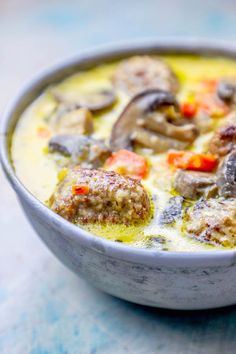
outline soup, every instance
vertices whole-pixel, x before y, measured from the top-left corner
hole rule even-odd
[[[86,71],[79,72],[48,88],[27,108],[20,118],[13,134],[11,151],[12,159],[17,176],[31,193],[47,206],[69,221],[100,237],[144,248],[155,248],[160,250],[183,251],[216,250],[236,247],[236,177],[236,154],[235,150],[236,136],[236,62],[230,59],[179,55],[175,56],[137,56],[98,66]]]

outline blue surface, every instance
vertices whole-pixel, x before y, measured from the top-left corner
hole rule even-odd
[[[130,353],[134,354],[153,353],[183,354],[216,353],[235,353],[236,338],[235,334],[236,318],[236,307],[231,308],[197,313],[185,313],[150,309],[125,302],[102,293],[75,276],[58,262],[41,243],[26,221],[20,210],[13,193],[4,180],[0,170],[0,191],[3,202],[0,206],[1,243],[0,252],[0,354],[25,354]],[[236,2],[232,0],[224,1],[157,1],[111,1],[107,0],[95,1],[45,1],[35,2],[27,0],[17,1],[5,1],[0,2],[0,50],[1,86],[0,107],[1,109],[23,81],[40,69],[57,60],[78,53],[82,49],[99,44],[149,36],[196,36],[234,40],[236,33],[235,19],[236,15]]]

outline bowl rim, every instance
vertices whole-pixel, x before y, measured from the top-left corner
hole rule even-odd
[[[150,249],[138,248],[127,244],[119,243],[96,236],[71,223],[55,213],[46,206],[39,200],[27,189],[16,175],[13,166],[8,146],[9,135],[9,131],[13,118],[22,102],[33,90],[41,85],[45,80],[52,83],[52,77],[59,73],[64,73],[62,76],[66,77],[65,72],[73,67],[78,67],[85,63],[92,61],[92,66],[96,65],[96,61],[103,60],[107,61],[124,56],[128,56],[137,52],[136,54],[152,52],[158,54],[170,53],[182,54],[219,55],[226,57],[236,58],[236,47],[231,42],[221,41],[211,41],[195,39],[167,39],[163,40],[155,39],[141,40],[101,46],[85,51],[71,58],[63,60],[42,71],[36,75],[21,88],[15,98],[10,101],[3,113],[0,125],[0,158],[3,169],[8,180],[19,197],[24,200],[31,206],[34,211],[39,213],[51,227],[56,228],[63,236],[88,248],[92,248],[98,252],[103,253],[110,257],[124,260],[130,262],[142,263],[151,266],[165,265],[172,267],[195,267],[228,266],[236,264],[236,249],[229,250],[181,251],[165,251]],[[15,125],[20,117],[20,113],[15,121]]]

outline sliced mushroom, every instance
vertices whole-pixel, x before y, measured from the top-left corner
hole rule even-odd
[[[158,134],[152,132],[146,129],[136,127],[130,137],[131,141],[133,141],[141,145],[149,148],[153,150],[154,152],[159,153],[166,151],[170,149],[181,150],[187,147],[188,143],[174,139]]]
[[[83,167],[96,168],[102,166],[107,158],[109,157],[110,151],[103,141],[95,139],[81,135],[71,135],[57,135],[51,138],[49,142],[49,152],[53,153],[56,152],[60,153],[66,156],[70,157],[72,164],[79,164]]]
[[[208,113],[203,110],[199,110],[196,115],[193,119],[193,121],[200,133],[206,133],[212,131],[213,128],[215,123],[215,119],[211,117]]]
[[[192,142],[196,137],[196,133],[197,131],[194,125],[190,124],[180,125],[182,126],[174,125],[175,121],[171,123],[172,122],[168,122],[167,117],[163,115],[163,112],[157,112],[154,114],[149,114],[146,119],[143,123],[143,126],[148,129],[153,131],[178,140],[188,142]]]
[[[202,195],[206,197],[212,197],[216,194],[217,190],[216,183],[216,178],[214,174],[194,171],[178,170],[175,176],[174,184],[174,188],[185,198],[194,199]]]
[[[228,155],[224,158],[220,166],[219,167],[217,175],[217,183],[219,190],[220,197],[221,196],[222,196],[226,198],[231,197],[236,197],[236,150],[234,150]]]
[[[73,134],[88,135],[93,133],[93,117],[91,113],[88,109],[84,108],[73,109],[71,110],[61,106],[57,111],[51,118],[50,123],[54,132],[58,134]]]
[[[217,129],[212,138],[209,145],[209,151],[214,154],[221,155],[219,156],[224,156],[226,155],[236,148],[236,113],[234,112],[233,112],[227,116],[224,120],[223,124]]]
[[[113,127],[111,137],[111,146],[113,150],[118,150],[123,148],[130,149],[133,142],[139,143],[146,147],[152,148],[156,152],[166,151],[168,148],[182,149],[186,147],[195,139],[198,134],[198,132],[194,124],[188,123],[179,115],[178,108],[178,104],[174,96],[168,92],[155,89],[151,90],[148,90],[137,95],[133,98],[125,108],[116,122]]]
[[[178,196],[170,198],[165,208],[161,214],[159,218],[159,223],[162,224],[170,224],[174,222],[181,216],[182,212],[183,205],[184,199],[182,196]]]
[[[236,104],[236,79],[224,79],[219,82],[217,90],[217,93],[220,99],[229,104],[233,104],[232,103]]]
[[[178,80],[175,74],[169,66],[164,62],[162,60],[145,55],[141,56],[136,56],[123,60],[117,67],[112,79],[113,84],[116,89],[123,91],[127,94],[131,96],[135,95],[139,93],[148,89],[159,89],[169,91],[174,93],[177,92],[179,85]]]
[[[55,89],[51,91],[53,95],[58,102],[67,105],[77,107],[77,108],[82,107],[86,108],[93,112],[96,112],[108,108],[114,104],[116,100],[116,97],[113,90],[106,89],[98,91],[90,92],[86,92],[86,93],[74,91],[61,92]]]

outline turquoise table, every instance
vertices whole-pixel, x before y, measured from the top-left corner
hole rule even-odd
[[[155,353],[162,354],[199,354],[236,353],[236,308],[232,307],[215,311],[195,312],[166,311],[134,305],[109,296],[96,290],[77,277],[59,263],[39,240],[25,219],[17,203],[15,196],[4,179],[0,171],[0,297],[0,354],[105,354],[120,353],[143,354]],[[0,110],[25,80],[32,76],[35,72],[60,59],[79,53],[83,49],[113,41],[151,36],[196,36],[234,40],[236,36],[236,2],[232,0],[193,1],[181,0],[164,1],[146,0],[121,0],[117,1],[101,0],[60,1],[0,0]]]

